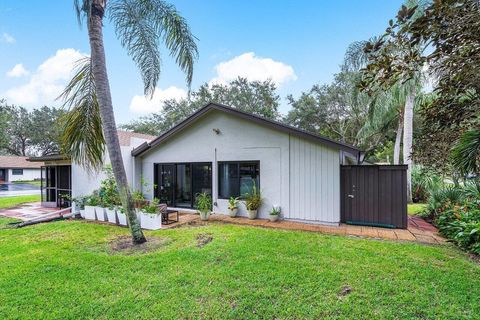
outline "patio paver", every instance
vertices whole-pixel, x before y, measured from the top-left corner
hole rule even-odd
[[[274,222],[264,219],[260,219],[250,220],[245,217],[238,217],[232,218],[226,215],[218,214],[210,215],[210,221],[262,227],[289,230],[296,230],[325,233],[326,234],[331,234],[355,236],[369,238],[383,239],[403,241],[413,241],[428,244],[440,244],[445,242],[445,239],[440,235],[435,227],[422,219],[418,217],[409,217],[409,225],[408,229],[392,229],[376,227],[341,224],[338,226],[330,226],[304,223],[300,222],[285,220]],[[164,227],[171,228],[190,223],[200,221],[199,216],[192,214],[182,214],[180,223]]]

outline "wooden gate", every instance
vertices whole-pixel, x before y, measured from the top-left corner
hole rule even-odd
[[[345,223],[362,225],[387,227],[407,229],[407,200],[406,191],[407,187],[406,178],[407,165],[350,165],[348,166],[341,166],[341,221]]]

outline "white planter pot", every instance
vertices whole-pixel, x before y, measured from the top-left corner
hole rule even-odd
[[[115,209],[111,209],[107,208],[106,211],[107,216],[108,220],[108,222],[115,224],[116,224],[116,211]]]
[[[85,206],[85,219],[88,220],[95,220],[96,218],[95,211],[95,207],[93,206]]]
[[[248,218],[252,220],[257,218],[257,210],[247,210],[248,212]]]
[[[271,222],[275,222],[278,221],[279,217],[279,215],[269,215],[269,219]]]
[[[199,212],[200,216],[200,219],[203,221],[207,221],[209,218],[210,212]]]
[[[85,209],[83,209],[79,210],[79,211],[81,218],[85,219]]]
[[[96,216],[98,221],[106,221],[105,212],[105,208],[103,207],[95,206],[95,210]]]
[[[142,213],[141,215],[141,210],[137,208],[135,208],[135,210],[138,222],[141,223],[141,219]]]
[[[159,214],[150,214],[142,212],[141,213],[141,228],[151,230],[157,230],[161,228],[161,215]]]
[[[234,217],[236,217],[238,210],[238,208],[233,208],[235,209],[229,209],[229,216],[233,218]]]
[[[125,213],[122,213],[122,212],[118,210],[117,213],[118,221],[120,226],[121,225],[126,226],[127,224],[127,218]]]

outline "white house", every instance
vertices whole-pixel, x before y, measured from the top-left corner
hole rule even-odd
[[[27,181],[40,180],[41,176],[41,169],[42,163],[37,162],[35,163],[27,161],[28,157],[16,156],[0,156],[0,183],[6,183],[16,181]]]
[[[134,164],[133,180],[137,188],[142,188],[145,195],[149,198],[157,197],[171,207],[193,209],[196,193],[207,192],[212,194],[214,205],[213,212],[226,214],[230,195],[236,197],[250,191],[254,182],[260,189],[264,200],[259,212],[259,218],[266,218],[272,206],[280,206],[285,219],[336,225],[340,222],[340,165],[346,163],[357,163],[361,153],[357,148],[297,129],[280,123],[242,112],[232,108],[212,103],[203,108],[173,128],[152,141],[141,145],[133,150]],[[238,214],[247,216],[245,207],[241,206]],[[139,177],[143,177],[145,185],[139,185]]]
[[[119,130],[123,158],[129,182],[134,189],[140,189],[149,200],[155,197],[172,208],[193,209],[196,195],[201,192],[211,193],[214,204],[213,211],[220,214],[227,213],[228,197],[240,197],[250,191],[254,184],[262,191],[263,203],[259,211],[259,218],[266,218],[272,206],[280,206],[283,218],[308,222],[337,225],[340,221],[340,164],[358,163],[361,153],[357,148],[291,127],[281,123],[239,111],[222,105],[211,103],[157,138]],[[55,182],[46,183],[43,201],[47,204],[57,203],[65,187],[70,186],[72,197],[88,194],[98,188],[103,174],[90,175],[82,168],[75,164],[71,166],[71,174],[64,166],[70,166],[69,160],[60,156],[55,159],[37,158],[33,161],[46,161],[47,169],[56,170]],[[239,215],[248,215],[242,205],[239,209]],[[70,180],[65,179],[62,186],[61,169]],[[55,189],[47,186],[55,184]],[[47,178],[53,174],[46,173]],[[105,164],[109,161],[105,156]]]

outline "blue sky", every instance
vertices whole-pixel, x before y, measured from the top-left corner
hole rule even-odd
[[[253,80],[270,77],[277,83],[282,101],[281,110],[284,114],[289,108],[285,101],[286,94],[298,95],[317,83],[328,83],[338,71],[346,48],[353,41],[367,39],[384,31],[389,19],[394,17],[402,1],[369,0],[305,1],[260,0],[256,1],[221,0],[178,0],[172,2],[188,21],[193,32],[199,40],[198,44],[200,56],[194,71],[193,89],[206,82],[225,82],[240,74]],[[45,104],[58,105],[53,99],[69,78],[72,63],[82,55],[89,53],[88,41],[85,27],[79,28],[73,8],[73,0],[51,0],[47,1],[27,0],[1,0],[0,5],[0,95],[10,102],[32,108]],[[157,92],[152,102],[142,98],[143,87],[140,76],[135,66],[117,40],[111,27],[107,22],[105,33],[108,69],[114,105],[118,123],[123,123],[161,108],[161,100],[167,98],[180,98],[185,94],[186,86],[183,75],[165,51],[163,55],[163,68]]]

